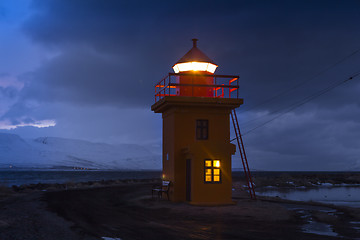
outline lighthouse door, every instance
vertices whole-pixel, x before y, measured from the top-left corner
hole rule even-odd
[[[191,201],[191,159],[187,159],[186,162],[186,201]]]

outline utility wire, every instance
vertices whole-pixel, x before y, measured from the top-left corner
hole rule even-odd
[[[360,75],[360,71],[353,74],[348,78],[344,80],[338,81],[327,87],[311,95],[306,97],[299,101],[290,105],[283,110],[287,109],[287,110],[274,117],[267,121],[249,130],[243,134],[240,134],[243,136],[255,130],[268,124],[278,118],[295,109],[303,105],[320,96],[341,85],[351,80],[352,80]],[[231,142],[233,141],[237,138],[234,138],[229,141]],[[278,112],[279,110],[275,111]]]
[[[304,101],[308,98],[312,96],[313,95],[311,95],[304,98],[299,101],[289,105],[290,106],[284,107],[286,108],[282,107],[278,108],[278,109],[271,112],[269,112],[264,115],[256,117],[246,121],[240,123],[240,124],[244,124],[251,123],[259,119],[261,119],[269,115],[271,115],[275,114],[279,112],[281,112],[288,108],[293,106],[294,105],[298,104],[300,102]],[[331,84],[336,84],[340,81],[335,81],[337,82],[335,82]],[[316,94],[322,91],[321,89],[320,91],[319,91],[313,94]],[[352,75],[354,75],[353,73]]]
[[[305,101],[309,98],[310,98],[314,95],[318,94],[318,93],[323,91],[324,89],[323,89],[319,91],[300,100],[286,107],[281,107],[276,110],[269,112],[264,115],[257,117],[251,119],[240,123],[241,124],[243,124],[248,125],[246,124],[251,123],[259,119],[261,119],[269,115],[272,115],[285,110],[304,101]],[[335,85],[339,83],[339,81],[338,81],[334,81],[329,87],[325,88],[326,89]],[[355,73],[350,76],[358,75],[357,74],[359,73]],[[342,81],[340,81],[340,82],[344,82]]]
[[[289,92],[290,92],[303,85],[316,78],[327,71],[341,63],[360,52],[360,49],[357,49],[357,50],[346,56],[333,64],[330,65],[314,75],[308,79],[288,89],[283,91],[278,94],[273,96],[262,102],[251,107],[246,110],[240,112],[242,113],[246,112],[263,105],[268,103],[276,99],[281,96],[285,95]]]
[[[336,83],[322,90],[321,90],[314,94],[307,97],[296,103],[291,105],[288,107],[289,109],[280,114],[265,122],[251,129],[243,134],[242,133],[243,136],[271,122],[289,112],[303,105],[320,96],[341,85],[355,78],[360,75],[360,72],[358,72],[346,79]]]

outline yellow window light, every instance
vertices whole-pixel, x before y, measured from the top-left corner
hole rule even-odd
[[[221,183],[221,175],[220,160],[205,160],[205,164],[204,173],[205,183]]]
[[[204,71],[212,73],[214,73],[217,67],[217,65],[211,63],[205,62],[185,62],[183,63],[177,63],[173,68],[173,69],[175,73],[191,71]]]

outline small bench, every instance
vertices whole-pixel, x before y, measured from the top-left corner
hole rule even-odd
[[[152,199],[154,195],[154,193],[157,193],[158,197],[159,198],[161,199],[162,198],[162,194],[165,193],[167,196],[168,201],[169,199],[169,191],[171,183],[171,181],[162,180],[162,185],[154,185],[152,191]]]

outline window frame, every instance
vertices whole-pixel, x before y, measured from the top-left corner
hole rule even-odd
[[[221,184],[222,182],[222,177],[221,164],[221,160],[219,159],[205,159],[204,162],[204,183],[207,184]],[[214,169],[219,170],[219,181],[214,181]],[[211,181],[206,181],[206,177],[207,177],[206,173],[209,168],[211,171]],[[215,167],[214,165],[214,161],[219,161],[220,163],[220,167]],[[206,161],[211,161],[211,166],[207,166],[206,163]]]
[[[196,119],[195,134],[196,140],[208,140],[209,138],[209,120],[207,119]],[[204,136],[206,132],[206,136],[204,138]],[[205,125],[203,124],[206,123]]]

